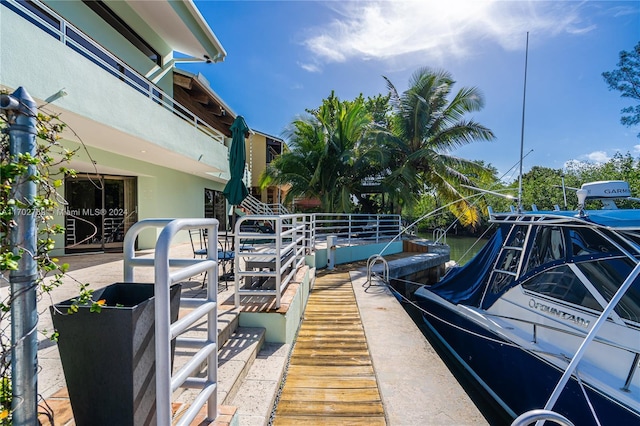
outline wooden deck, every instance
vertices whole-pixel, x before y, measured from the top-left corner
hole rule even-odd
[[[291,358],[284,387],[279,399],[273,425],[321,424],[326,425],[386,425],[385,415],[349,274],[342,272],[317,277],[305,311],[304,318]]]

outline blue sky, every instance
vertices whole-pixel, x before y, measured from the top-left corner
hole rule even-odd
[[[629,128],[620,124],[621,109],[634,103],[609,90],[600,74],[616,69],[621,50],[631,51],[640,39],[640,1],[458,1],[454,0],[390,1],[229,1],[195,0],[196,4],[227,52],[225,62],[215,64],[180,65],[191,72],[201,72],[209,81],[213,89],[238,114],[243,115],[251,128],[280,137],[287,126],[308,108],[316,108],[333,90],[340,99],[352,99],[361,93],[367,96],[386,93],[385,75],[391,80],[399,91],[404,91],[413,72],[423,66],[450,71],[455,81],[454,90],[470,86],[478,87],[485,96],[485,109],[469,116],[493,130],[497,140],[490,142],[478,142],[454,151],[453,155],[492,164],[507,181],[516,177],[520,152],[526,35],[529,31],[529,45],[524,134],[525,171],[536,165],[562,169],[568,161],[603,162],[618,151],[640,157],[640,127]]]

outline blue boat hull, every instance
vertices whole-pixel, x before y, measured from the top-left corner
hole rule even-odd
[[[515,417],[529,410],[543,408],[562,374],[560,370],[531,353],[513,345],[443,306],[428,299],[418,298],[417,302],[420,307],[434,316],[423,314],[423,318],[427,325],[465,368],[471,372],[502,406]],[[572,378],[564,389],[553,410],[565,416],[576,425],[597,425],[592,415],[582,389],[577,381]],[[585,386],[584,388],[602,426],[608,425],[623,426],[640,424],[640,414],[634,412],[592,389]],[[475,334],[469,333],[463,330],[469,330]],[[453,324],[460,328],[448,325]]]

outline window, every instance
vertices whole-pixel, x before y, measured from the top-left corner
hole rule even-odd
[[[537,267],[544,264],[559,260],[565,259],[565,246],[564,237],[562,231],[559,227],[539,226],[536,230],[534,241],[531,248],[525,271],[531,271]]]
[[[135,47],[142,52],[146,56],[158,65],[161,66],[161,58],[159,54],[140,36],[109,8],[103,1],[97,0],[82,0],[85,4],[113,28],[130,42]]]
[[[266,163],[268,164],[272,162],[277,156],[281,155],[282,151],[282,143],[267,138],[267,144]]]
[[[629,258],[618,258],[616,259],[604,259],[594,262],[586,262],[577,264],[578,267],[608,302],[620,287],[635,265]],[[637,278],[622,298],[615,308],[615,312],[622,318],[640,323],[640,278]]]
[[[569,230],[569,238],[573,256],[580,256],[597,254],[616,255],[622,255],[621,251],[609,241],[599,234],[591,229],[587,228],[577,228]]]
[[[226,200],[222,192],[204,188],[204,218],[214,218],[219,220],[219,231],[225,230],[227,222],[226,204]]]
[[[556,268],[551,269],[537,275],[523,284],[522,287],[527,290],[549,297],[598,311],[602,311],[602,307],[579,279],[567,265],[563,265]]]

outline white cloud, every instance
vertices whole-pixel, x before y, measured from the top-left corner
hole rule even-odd
[[[593,152],[579,156],[579,159],[572,159],[565,162],[563,166],[564,169],[578,168],[584,165],[593,164],[601,164],[605,163],[612,158],[604,151],[593,151]]]
[[[640,144],[633,146],[633,152],[636,153],[640,153]]]
[[[591,162],[598,163],[604,163],[610,160],[611,156],[610,158],[605,151],[594,151],[584,156],[585,159]]]
[[[299,63],[300,67],[309,72],[312,72],[317,73],[321,72],[321,68],[318,65],[309,63]]]
[[[444,57],[461,57],[473,52],[473,41],[488,40],[498,44],[507,50],[523,49],[526,30],[535,33],[540,37],[551,37],[560,33],[580,34],[591,31],[594,27],[581,21],[579,10],[581,2],[538,2],[486,0],[482,1],[472,0],[422,0],[418,1],[351,1],[330,3],[338,17],[323,27],[311,29],[310,36],[303,42],[317,63],[344,62],[353,58],[387,60],[400,56],[417,53],[432,60]]]

